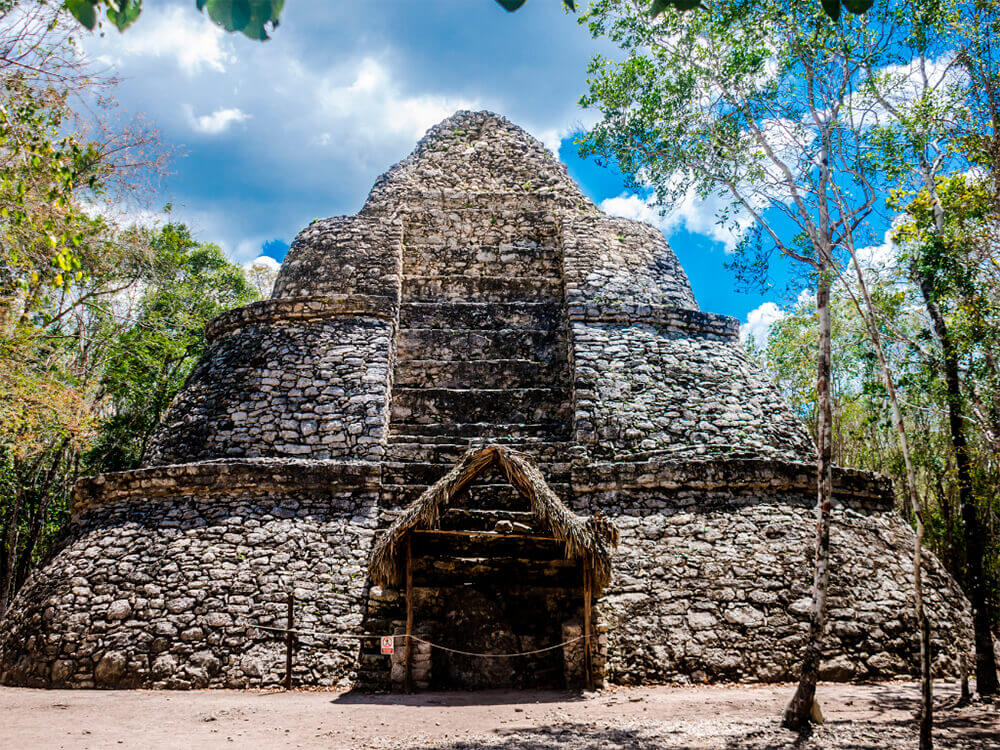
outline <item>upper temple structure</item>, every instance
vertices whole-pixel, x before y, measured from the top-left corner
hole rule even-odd
[[[349,684],[368,689],[574,686],[612,682],[778,681],[796,678],[808,622],[815,526],[815,449],[799,418],[741,348],[736,320],[699,310],[685,272],[658,229],[601,213],[542,144],[499,115],[462,111],[431,129],[412,154],[379,178],[358,215],[315,220],[296,237],[281,268],[271,299],[230,311],[209,323],[207,351],[172,404],[137,470],[82,479],[74,490],[72,522],[63,542],[26,583],[0,626],[0,682],[41,687],[242,687],[282,682],[289,596],[298,637],[291,678],[299,685]],[[912,532],[894,510],[891,482],[868,472],[838,468],[834,474],[833,556],[823,679],[872,679],[917,674],[918,643],[912,604]],[[938,673],[955,673],[971,647],[971,624],[964,598],[940,564],[928,555],[925,588]],[[386,635],[395,636],[393,654],[382,653]]]

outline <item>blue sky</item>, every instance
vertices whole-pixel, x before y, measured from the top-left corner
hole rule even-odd
[[[124,114],[142,113],[156,125],[164,142],[176,150],[170,174],[151,210],[172,202],[174,217],[189,222],[201,239],[220,243],[234,259],[245,263],[264,252],[280,260],[293,236],[313,218],[357,212],[377,175],[410,152],[423,131],[458,108],[489,109],[505,115],[557,150],[586,194],[610,212],[651,220],[662,227],[688,273],[701,309],[733,315],[743,322],[767,300],[782,302],[788,277],[779,271],[774,292],[766,295],[740,293],[724,263],[734,238],[715,224],[713,207],[691,202],[666,221],[626,192],[620,174],[579,159],[571,138],[594,117],[579,108],[587,63],[595,52],[615,53],[592,38],[556,0],[530,0],[518,13],[508,14],[492,0],[437,0],[427,3],[398,0],[352,3],[288,0],[272,40],[263,44],[220,31],[195,10],[193,1],[148,3],[139,21],[122,36],[113,30],[86,40],[85,49],[115,69],[122,79],[117,95]]]

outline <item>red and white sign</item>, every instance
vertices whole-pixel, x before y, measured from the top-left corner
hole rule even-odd
[[[381,639],[381,654],[394,654],[394,636],[382,636]]]

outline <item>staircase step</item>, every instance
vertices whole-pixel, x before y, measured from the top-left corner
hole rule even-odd
[[[410,484],[427,486],[441,479],[455,465],[451,463],[395,462],[387,462],[382,465],[382,482],[390,484]],[[568,462],[559,464],[540,464],[539,469],[547,481],[559,483],[569,483],[571,466]],[[506,478],[494,470],[494,474],[482,476],[483,483],[506,483]]]
[[[571,419],[570,393],[567,389],[555,388],[477,389],[414,388],[398,387],[393,389],[391,411],[392,422],[426,424],[456,422],[530,423]]]
[[[450,507],[462,508],[519,511],[530,511],[530,503],[518,490],[509,484],[496,484],[480,483],[471,485],[461,497],[455,498]],[[384,509],[402,508],[413,502],[426,490],[429,485],[417,484],[395,484],[383,482],[381,490],[381,504]],[[572,498],[572,492],[569,483],[548,481],[548,485],[557,496],[568,504]]]
[[[500,424],[493,422],[451,423],[444,424],[436,423],[430,424],[401,422],[392,424],[390,428],[394,434],[411,436],[415,441],[422,441],[428,438],[440,437],[445,438],[450,442],[456,439],[477,439],[492,442],[498,438],[506,438],[514,441],[526,438],[540,438],[546,441],[558,442],[568,439],[571,426],[569,420],[551,422],[519,423]]]
[[[454,275],[403,276],[402,298],[411,301],[465,300],[502,302],[519,299],[547,299],[555,302],[563,297],[562,280],[557,277],[494,275],[471,276],[454,274]]]
[[[424,437],[394,434],[390,435],[386,451],[386,460],[390,462],[414,462],[453,465],[459,461],[470,448],[487,444],[507,445],[530,456],[536,463],[569,463],[571,459],[570,449],[575,444],[561,441],[552,442],[537,438],[506,438],[457,440],[449,437]]]
[[[464,209],[422,214],[419,221],[407,222],[404,238],[405,247],[424,246],[445,246],[458,247],[469,244],[469,237],[474,236],[478,242],[486,246],[533,243],[545,246],[556,246],[558,242],[558,222],[552,211],[517,208],[485,208],[470,206]]]
[[[421,245],[407,244],[407,251],[404,258],[404,274],[408,276],[438,274],[443,273],[469,275],[536,275],[557,278],[561,278],[561,251],[553,244],[544,245],[534,242],[522,240],[511,243],[492,245],[483,244],[471,245],[427,244]]]
[[[488,389],[525,388],[553,388],[566,387],[570,378],[568,363],[563,360],[555,361],[545,361],[529,359],[477,359],[463,360],[407,359],[397,362],[394,377],[394,387],[453,388],[467,388],[473,385]]]
[[[474,329],[404,328],[399,331],[397,338],[397,357],[400,364],[410,359],[457,361],[471,359],[481,360],[522,359],[556,362],[566,362],[568,355],[568,343],[562,331],[549,329]]]
[[[431,302],[403,302],[400,307],[400,327],[405,328],[486,329],[540,329],[565,328],[562,318],[563,308],[560,302],[542,301],[474,302],[448,300]]]

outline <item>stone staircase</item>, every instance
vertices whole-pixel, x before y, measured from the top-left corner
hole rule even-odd
[[[534,456],[556,492],[565,496],[569,489],[568,441],[572,419],[567,336],[560,252],[553,215],[540,211],[498,211],[472,208],[443,210],[435,215],[415,217],[405,230],[402,293],[387,456],[383,471],[383,508],[395,509],[415,499],[426,487],[444,475],[469,447],[487,442],[511,445]],[[500,499],[516,491],[504,482],[486,482],[470,490],[480,501],[514,505],[514,498]]]

